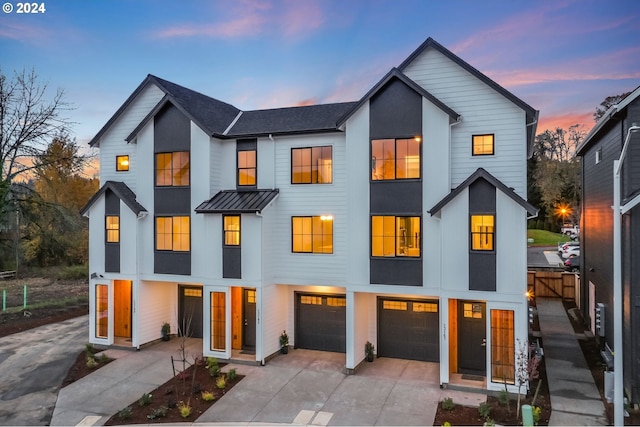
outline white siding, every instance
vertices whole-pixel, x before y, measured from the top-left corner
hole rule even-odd
[[[521,301],[527,289],[527,275],[526,212],[522,207],[504,193],[497,191],[496,204],[497,209],[496,228],[497,272],[497,292],[504,296],[509,295]]]
[[[136,274],[137,270],[137,256],[138,220],[136,215],[122,200],[120,203],[120,273],[128,277]]]
[[[104,197],[101,197],[94,202],[88,212],[89,222],[89,231],[90,235],[89,244],[89,274],[96,272],[100,273],[104,272],[105,266],[105,201]]]
[[[172,334],[175,334],[178,330],[178,292],[176,283],[153,281],[140,281],[133,284],[138,287],[138,292],[137,301],[134,301],[134,305],[135,315],[134,324],[137,329],[137,346],[161,338],[160,328],[164,322],[170,322]]]
[[[286,330],[289,336],[290,345],[294,345],[293,321],[288,321],[294,317],[292,307],[288,302],[288,294],[289,290],[287,286],[272,285],[262,287],[261,292],[261,298],[259,301],[259,306],[262,314],[261,318],[262,324],[258,326],[258,331],[262,331],[263,350],[262,354],[263,358],[275,353],[279,350],[279,337],[283,330]]]
[[[191,122],[190,180],[191,196],[191,276],[202,279],[212,272],[212,252],[211,247],[219,248],[222,240],[214,240],[207,227],[210,223],[208,214],[197,214],[193,211],[200,204],[211,197],[211,182],[207,179],[201,179],[210,175],[210,166],[209,162],[212,145],[208,136],[198,126]]]
[[[441,210],[441,219],[440,224],[441,228],[442,250],[442,290],[451,291],[457,292],[457,297],[464,298],[468,298],[469,288],[469,261],[468,256],[469,250],[468,189],[465,189],[447,205]]]

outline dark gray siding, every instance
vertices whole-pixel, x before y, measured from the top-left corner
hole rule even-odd
[[[105,236],[105,272],[120,272],[120,243],[106,242],[106,234]],[[110,190],[105,191],[105,216],[120,216],[120,199]],[[104,227],[106,224],[106,219],[103,225]],[[123,233],[121,229],[119,233]]]
[[[469,290],[496,291],[496,251],[498,248],[496,247],[497,236],[494,237],[494,251],[476,251],[470,250],[469,255]],[[477,214],[496,214],[496,188],[484,179],[478,179],[469,186],[469,211],[470,215]],[[497,228],[497,224],[499,220],[496,215],[494,222],[494,233]],[[471,241],[468,246],[471,247]]]

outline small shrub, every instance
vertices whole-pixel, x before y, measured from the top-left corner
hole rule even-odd
[[[226,386],[226,376],[222,375],[216,379],[216,387],[219,389],[224,389]]]
[[[104,353],[102,353],[99,358],[99,362],[104,364],[110,361],[109,357]]]
[[[478,408],[478,412],[481,417],[486,420],[490,417],[491,409],[487,402],[481,402]]]
[[[163,406],[160,406],[154,410],[149,414],[147,416],[148,419],[153,420],[159,418],[165,417],[167,414],[168,408]]]
[[[209,391],[202,391],[201,394],[203,400],[206,401],[211,401],[215,399],[213,392]]]
[[[532,413],[534,425],[538,425],[541,415],[541,408],[537,406],[533,406],[532,411]]]
[[[510,399],[508,391],[504,390],[501,390],[498,395],[498,400],[500,404],[504,406],[508,406],[509,404]]]
[[[496,424],[495,420],[489,418],[485,421],[484,426],[488,427],[492,427],[496,425]]]
[[[455,405],[452,398],[448,397],[442,401],[442,408],[447,411],[452,411],[455,406]]]
[[[177,407],[182,418],[186,418],[190,416],[192,409],[190,405],[182,401],[178,403]]]
[[[218,375],[219,375],[220,371],[220,367],[219,367],[217,359],[212,357],[208,357],[205,366],[208,370],[211,376],[214,377]]]
[[[236,379],[237,377],[237,373],[235,368],[233,368],[229,370],[227,374],[228,380],[230,380],[231,381]]]
[[[89,343],[88,342],[85,346],[85,353],[88,355],[94,355],[96,352],[96,350],[93,344]]]
[[[451,423],[447,421],[446,421],[443,423],[443,427],[450,427],[451,425]]]
[[[132,415],[132,408],[128,406],[122,409],[118,412],[118,418],[124,420],[130,418]]]
[[[146,406],[152,403],[152,394],[148,393],[144,393],[138,401],[139,406]]]
[[[99,363],[97,362],[93,356],[87,356],[86,361],[86,366],[90,369],[94,369],[94,368],[98,367]]]

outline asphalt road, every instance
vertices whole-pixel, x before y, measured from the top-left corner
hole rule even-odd
[[[49,425],[52,416],[60,386],[68,370],[74,362],[77,355],[88,341],[88,315],[40,327],[0,338],[0,425]]]
[[[544,251],[557,251],[557,247],[527,247],[527,264],[529,268],[536,267],[557,267],[553,265],[550,265],[547,259],[544,254]]]

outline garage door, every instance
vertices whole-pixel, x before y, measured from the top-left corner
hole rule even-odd
[[[345,296],[335,295],[297,294],[296,301],[296,323],[295,346],[299,348],[327,351],[346,352],[346,300]]]
[[[378,311],[378,356],[386,357],[439,362],[439,336],[438,332],[439,326],[438,301],[427,300],[423,301],[379,298]]]

